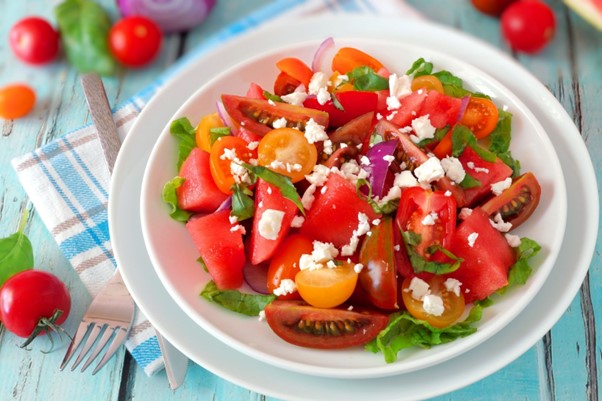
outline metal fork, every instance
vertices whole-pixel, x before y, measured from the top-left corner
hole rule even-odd
[[[97,357],[106,348],[104,355],[92,373],[93,375],[102,368],[124,342],[131,327],[134,317],[134,302],[125,285],[118,268],[112,277],[102,290],[93,300],[87,311],[86,311],[61,364],[60,370],[64,369],[81,345],[83,346],[71,369],[73,371],[90,352],[90,355],[82,367],[82,373]]]

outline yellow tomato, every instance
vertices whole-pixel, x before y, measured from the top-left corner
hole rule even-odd
[[[290,128],[278,128],[267,133],[261,140],[258,146],[258,164],[269,168],[274,171],[284,175],[290,177],[293,183],[300,181],[308,174],[312,171],[317,161],[317,150],[315,145],[309,143],[302,132],[296,129]]]
[[[355,272],[353,263],[344,263],[334,268],[324,268],[313,270],[303,270],[296,274],[295,279],[297,290],[304,301],[313,306],[320,308],[332,308],[342,304],[353,294],[358,278],[358,273]]]
[[[196,142],[197,146],[207,152],[211,152],[211,137],[210,132],[212,128],[225,127],[218,113],[215,113],[209,114],[203,117],[200,121],[196,128]]]

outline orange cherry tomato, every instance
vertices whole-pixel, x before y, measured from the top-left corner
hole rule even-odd
[[[36,100],[35,92],[28,86],[23,84],[12,84],[0,89],[0,118],[9,119],[16,119],[27,115],[32,109]]]
[[[313,71],[304,62],[297,58],[292,57],[288,57],[278,61],[276,65],[279,70],[287,74],[291,77],[299,81],[304,84],[306,88],[308,87],[311,79],[313,75]]]
[[[438,316],[424,309],[424,301],[415,297],[412,290],[410,289],[411,283],[414,278],[410,277],[403,280],[402,287],[402,297],[405,307],[412,316],[418,319],[427,321],[431,326],[438,328],[443,328],[452,324],[464,313],[465,305],[464,297],[461,290],[457,296],[452,289],[448,290],[445,284],[447,278],[440,276],[434,276],[426,281],[429,286],[429,294],[435,296],[440,297],[443,303],[443,312]]]
[[[210,154],[210,172],[218,188],[223,192],[227,194],[232,193],[232,187],[237,181],[232,172],[232,163],[237,164],[237,161],[231,159],[232,155],[242,162],[249,162],[249,160],[255,158],[255,153],[248,149],[248,144],[242,138],[231,136],[225,136],[219,138],[212,146]]]
[[[275,289],[279,288],[281,281],[285,279],[295,280],[295,276],[299,271],[299,261],[302,254],[310,254],[313,250],[313,241],[309,238],[300,234],[291,234],[284,240],[272,258],[269,265],[267,275],[267,286],[269,293],[273,293]],[[298,292],[279,296],[278,299],[300,299]]]
[[[415,78],[412,81],[411,87],[412,91],[416,91],[420,89],[423,89],[428,91],[433,90],[443,94],[444,90],[443,86],[440,80],[436,76],[432,75],[423,75]]]
[[[211,140],[211,136],[210,132],[212,128],[217,128],[225,126],[222,121],[217,112],[211,114],[205,115],[200,121],[196,128],[196,141],[197,147],[201,148],[207,152],[210,152],[212,147]]]
[[[346,74],[353,70],[354,68],[362,66],[367,66],[376,72],[377,72],[385,66],[379,61],[373,57],[357,49],[350,47],[343,47],[334,55],[332,62],[332,71],[338,71],[342,74]]]
[[[459,123],[465,126],[471,130],[477,139],[482,139],[491,133],[495,128],[497,124],[499,116],[498,110],[494,103],[489,99],[477,97],[471,97],[462,118]],[[451,129],[442,139],[432,151],[439,159],[451,154],[452,146],[451,136],[452,132]]]
[[[347,80],[339,83],[338,84],[339,76],[344,75],[338,72],[339,71],[334,71],[331,75],[329,81],[329,90],[335,92],[340,92],[351,91],[355,90],[354,85]]]
[[[298,292],[304,301],[313,306],[320,308],[332,308],[342,304],[353,294],[358,278],[358,274],[354,269],[353,263],[341,262],[343,263],[334,268],[327,267],[313,270],[303,270],[298,273],[295,278]]]
[[[290,128],[278,128],[267,133],[260,142],[258,148],[258,164],[267,167],[276,172],[290,177],[293,183],[300,181],[308,174],[312,171],[317,161],[317,150],[315,145],[309,143],[302,132],[296,129]]]

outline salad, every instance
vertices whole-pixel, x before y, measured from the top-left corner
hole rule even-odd
[[[458,77],[421,58],[408,66],[387,66],[356,47],[337,47],[330,37],[319,46],[310,64],[291,56],[277,61],[273,88],[264,88],[251,81],[246,94],[224,93],[201,120],[192,122],[185,117],[173,120],[169,129],[178,142],[178,175],[165,184],[163,196],[172,218],[184,223],[200,255],[199,263],[212,277],[200,296],[235,312],[261,317],[282,340],[304,347],[331,349],[363,346],[371,352],[383,352],[386,362],[394,362],[402,349],[443,344],[474,333],[483,309],[511,286],[525,284],[532,270],[528,260],[541,249],[535,240],[511,233],[531,216],[539,202],[541,190],[534,173],[522,171],[510,151],[512,114],[485,94],[473,92]],[[330,51],[334,53],[329,68],[321,67]],[[255,292],[241,291],[246,282]]]

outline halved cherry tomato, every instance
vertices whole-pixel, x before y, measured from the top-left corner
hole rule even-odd
[[[312,307],[301,301],[287,301],[275,300],[265,307],[265,314],[267,322],[274,332],[285,341],[298,346],[321,349],[342,349],[362,345],[370,341],[383,329],[388,325],[389,317],[385,314],[366,309],[355,308],[351,310],[334,308],[324,309]]]
[[[210,132],[212,128],[225,127],[217,112],[206,115],[202,117],[199,123],[196,128],[196,142],[197,146],[207,152],[211,152],[211,136]]]
[[[434,90],[442,94],[444,93],[444,89],[442,84],[440,80],[436,76],[432,75],[423,75],[421,76],[415,77],[412,81],[411,87],[412,91],[418,91],[419,89],[423,89],[427,91]]]
[[[463,115],[458,123],[470,129],[474,134],[477,139],[481,139],[489,135],[495,128],[498,121],[499,113],[495,104],[490,100],[486,98],[475,97],[471,97]],[[450,154],[452,148],[451,129],[438,144],[434,149],[433,152],[437,157],[442,158]]]
[[[425,310],[423,300],[415,297],[410,287],[412,280],[417,278],[405,278],[402,284],[402,296],[404,304],[410,314],[416,318],[425,321],[435,328],[444,328],[452,324],[463,314],[465,307],[465,302],[463,294],[460,290],[457,296],[452,289],[448,290],[445,284],[446,278],[439,276],[433,276],[427,280],[430,292],[429,295],[440,297],[443,302],[444,309],[441,315],[432,314]]]
[[[372,234],[364,239],[360,252],[359,259],[360,263],[364,266],[359,276],[360,284],[362,286],[371,302],[377,307],[390,310],[399,308],[397,296],[398,291],[396,262],[394,252],[394,245],[393,219],[390,217],[384,217],[378,225],[374,226],[371,230]]]
[[[274,83],[274,93],[279,96],[283,96],[294,92],[297,87],[302,83],[298,80],[289,75],[285,72],[281,71],[278,75]]]
[[[276,65],[279,70],[286,73],[291,77],[301,82],[307,88],[313,75],[311,68],[307,66],[304,62],[297,58],[292,57],[288,57],[278,61]]]
[[[28,86],[24,84],[11,84],[0,89],[0,118],[9,119],[14,119],[22,117],[28,114],[32,109],[36,100],[35,92]]]
[[[290,128],[279,128],[271,131],[262,138],[257,149],[258,153],[258,165],[270,167],[270,169],[286,176],[290,177],[293,183],[300,181],[308,174],[312,171],[317,161],[317,150],[315,145],[309,143],[302,132],[296,129]]]
[[[329,128],[336,128],[341,126],[359,116],[375,110],[378,102],[378,96],[375,92],[357,91],[346,91],[339,92],[334,95],[342,108],[335,106],[334,101],[330,100],[323,104],[319,103],[316,97],[312,96],[307,98],[303,105],[310,108],[327,112],[329,116]]]
[[[504,221],[512,224],[512,230],[517,227],[530,217],[538,205],[541,193],[541,188],[533,173],[527,172],[514,180],[513,184],[499,195],[492,198],[483,204],[481,207],[488,215],[493,216],[500,213]]]
[[[334,55],[332,62],[332,71],[338,71],[342,74],[346,74],[353,70],[354,68],[362,66],[367,66],[376,72],[384,68],[384,65],[378,60],[364,52],[355,48],[349,47],[343,47]]]
[[[279,102],[270,102],[266,100],[256,99],[231,95],[222,95],[223,105],[236,126],[241,126],[250,131],[258,135],[263,136],[273,129],[273,125],[274,121],[284,117],[288,128],[297,128],[304,132],[306,123],[311,119],[320,125],[328,127],[328,113],[312,109]]]
[[[232,193],[232,187],[236,181],[231,169],[232,160],[228,157],[228,152],[234,151],[237,158],[244,162],[248,162],[250,159],[255,158],[254,152],[249,150],[247,142],[238,137],[230,136],[225,136],[219,138],[212,146],[210,154],[210,168],[211,174],[218,188],[223,192],[227,194]]]
[[[296,275],[299,271],[299,260],[302,254],[310,254],[313,250],[313,241],[309,238],[300,234],[292,234],[285,238],[283,242],[270,261],[267,274],[267,286],[269,293],[273,293],[275,289],[279,288],[281,281],[285,279],[289,279],[294,280]],[[279,296],[278,299],[300,299],[298,292]]]
[[[312,270],[302,270],[294,277],[298,292],[304,301],[313,306],[320,308],[332,308],[340,305],[346,301],[353,293],[358,279],[358,274],[354,269],[354,264],[346,262],[337,262],[337,266],[333,268],[328,267]]]
[[[403,190],[396,217],[396,221],[400,231],[409,232],[420,235],[420,243],[415,246],[415,251],[425,259],[441,262],[448,260],[446,256],[440,251],[432,251],[432,246],[449,249],[456,224],[457,203],[452,196],[448,196],[442,191],[433,191],[418,187],[412,187]]]

